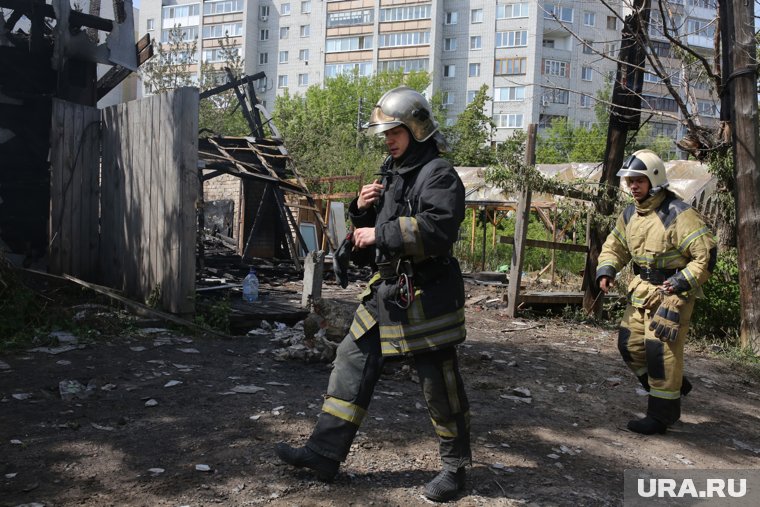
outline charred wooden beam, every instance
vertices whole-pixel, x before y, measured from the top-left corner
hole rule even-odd
[[[253,75],[247,75],[234,81],[208,90],[199,94],[200,99],[204,99],[231,89],[249,82],[253,82],[266,77],[265,72],[260,72]],[[4,0],[0,0],[1,3]]]
[[[56,19],[56,15],[52,5],[32,0],[0,0],[0,7],[18,11],[22,13],[31,19],[34,14],[41,15],[47,18]],[[108,19],[72,10],[70,14],[69,22],[70,26],[85,27],[94,28],[98,30],[109,32],[113,31],[113,21]]]
[[[97,97],[99,101],[102,98],[132,73],[132,71],[119,65],[115,65],[98,80],[97,85]],[[151,58],[154,54],[151,42],[150,34],[145,34],[136,44],[137,63],[138,67]]]

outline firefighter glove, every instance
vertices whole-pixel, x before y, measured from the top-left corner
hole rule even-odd
[[[670,295],[663,298],[662,302],[656,312],[651,321],[649,328],[654,331],[654,336],[665,342],[673,342],[677,339],[680,326],[680,316],[681,310],[686,302],[686,299],[676,295]]]
[[[353,246],[352,235],[350,232],[340,244],[333,256],[333,269],[336,279],[342,288],[346,288],[348,284],[348,268]]]

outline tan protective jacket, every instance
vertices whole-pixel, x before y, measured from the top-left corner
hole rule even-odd
[[[708,279],[714,268],[717,256],[716,243],[712,234],[697,211],[669,191],[663,190],[641,203],[630,204],[618,217],[615,227],[606,240],[599,257],[596,278],[597,282],[602,275],[613,278],[631,259],[635,265],[635,271],[654,269],[670,271],[678,270],[667,278],[679,294],[696,295],[701,285]],[[632,306],[640,308],[647,307],[649,302],[656,298],[656,285],[642,279],[638,274],[630,283],[627,290]]]

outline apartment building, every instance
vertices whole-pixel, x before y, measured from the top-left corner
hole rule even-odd
[[[453,122],[484,83],[493,99],[486,106],[497,127],[496,142],[533,122],[544,128],[557,118],[565,117],[575,126],[589,126],[595,121],[594,98],[617,68],[613,59],[620,50],[621,18],[626,14],[624,1],[612,0],[613,12],[601,3],[577,0],[529,1],[499,0],[184,0],[143,0],[139,33],[150,32],[155,37],[167,41],[168,30],[179,24],[187,39],[198,38],[199,56],[211,64],[219,61],[218,41],[228,33],[244,59],[246,74],[264,71],[267,77],[255,86],[260,99],[271,108],[275,97],[287,89],[291,94],[304,93],[309,86],[323,83],[326,78],[353,71],[365,75],[392,69],[429,71],[433,79],[427,93],[441,92],[447,107],[447,122]],[[674,2],[681,31],[691,29],[687,41],[709,51],[715,0],[678,0]],[[674,134],[679,116],[662,85],[653,74],[646,75],[646,102],[653,108],[669,113],[653,121],[658,132],[668,135]],[[674,74],[687,72],[674,57],[655,20],[651,32],[663,54],[671,60]],[[715,112],[708,88],[694,106]],[[708,87],[703,78],[686,80],[693,86]],[[191,68],[197,77],[200,67],[196,64]]]

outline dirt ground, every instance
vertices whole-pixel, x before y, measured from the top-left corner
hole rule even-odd
[[[308,472],[280,464],[273,455],[274,442],[303,443],[318,416],[330,369],[328,364],[274,360],[271,336],[264,334],[231,340],[193,337],[182,333],[133,327],[117,335],[79,341],[67,350],[29,351],[0,357],[0,506],[141,506],[270,505],[281,506],[376,505],[411,506],[431,504],[421,497],[422,486],[440,470],[436,441],[414,373],[404,362],[391,363],[376,390],[371,410],[335,483],[319,483]],[[498,303],[501,290],[468,284],[471,299],[467,309],[468,340],[460,348],[462,370],[471,403],[473,458],[466,489],[453,505],[622,505],[624,469],[748,469],[760,466],[760,383],[722,358],[687,347],[686,368],[695,388],[683,404],[683,419],[664,436],[644,437],[625,430],[628,419],[642,416],[646,400],[616,351],[616,331],[555,319],[510,319]],[[68,380],[72,395],[61,394],[60,382]]]

